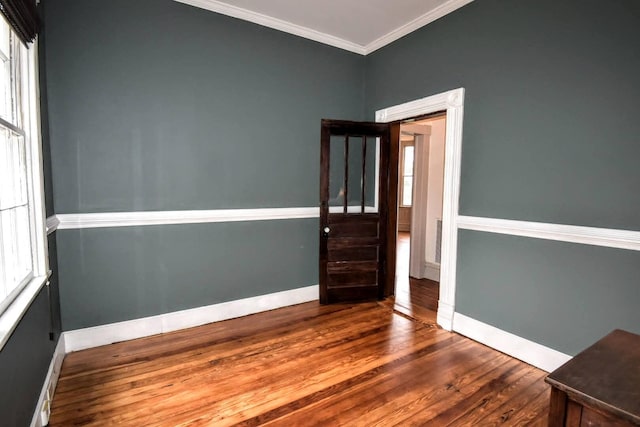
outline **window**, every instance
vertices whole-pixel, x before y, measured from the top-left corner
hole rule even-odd
[[[402,148],[401,180],[401,207],[410,207],[412,204],[413,176],[414,162],[414,146],[409,144],[405,145],[403,143]]]
[[[42,195],[41,156],[36,106],[35,47],[28,49],[9,26],[4,18],[0,18],[0,348],[46,279],[46,267],[44,238],[45,234]]]

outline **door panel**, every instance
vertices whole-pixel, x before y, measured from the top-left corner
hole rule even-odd
[[[341,272],[333,272],[329,269],[329,287],[354,286],[377,286],[377,269],[375,266],[370,271],[350,272],[345,273]]]
[[[359,246],[351,245],[345,248],[335,247],[338,245],[329,245],[328,261],[338,263],[348,261],[370,261],[378,264],[378,242],[371,242],[371,246]],[[341,266],[345,269],[351,268],[351,264],[345,264]]]
[[[342,218],[332,215],[329,219],[329,223],[331,226],[331,236],[335,238],[339,237],[343,238],[356,237],[366,237],[379,238],[379,222],[376,215],[361,215],[353,214],[346,216],[349,221],[344,221],[344,215]]]
[[[389,270],[388,245],[395,247],[395,222],[389,223],[390,213],[386,206],[397,206],[388,204],[390,183],[397,186],[397,162],[394,168],[389,168],[390,153],[397,144],[392,143],[392,131],[399,135],[399,126],[386,124],[323,120],[321,140],[320,213],[320,302],[325,303],[373,299],[381,299],[393,293],[393,281],[395,274],[395,256],[392,260],[393,270]],[[389,173],[395,168],[395,178]],[[395,220],[395,212],[390,216]]]

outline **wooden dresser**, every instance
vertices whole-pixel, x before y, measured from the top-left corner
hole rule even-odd
[[[552,386],[549,419],[549,427],[562,426],[640,426],[640,335],[620,330],[615,330],[550,374],[545,381]]]

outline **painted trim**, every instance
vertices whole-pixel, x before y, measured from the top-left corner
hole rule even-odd
[[[431,280],[438,282],[440,281],[440,264],[425,261],[423,265],[422,277]]]
[[[60,336],[52,357],[47,374],[44,381],[31,423],[31,427],[43,427],[48,425],[50,406],[54,396],[60,374],[63,361],[66,354],[65,343],[64,339]]]
[[[438,300],[438,306],[436,322],[444,329],[448,331],[453,331],[454,306],[443,300]],[[441,286],[442,288],[442,281]]]
[[[175,1],[228,16],[246,21],[301,37],[359,54],[366,55],[366,50],[364,46],[346,40],[341,38],[269,16],[215,0],[175,0]]]
[[[33,230],[31,251],[32,255],[34,276],[45,276],[49,270],[48,255],[48,248],[46,242],[45,217],[45,198],[43,157],[40,111],[39,68],[38,56],[39,40],[33,42],[33,48],[28,50],[26,59],[27,71],[26,82],[28,95],[24,101],[26,109],[24,119],[24,129],[28,131],[25,136],[27,151],[27,160],[29,172],[27,181],[28,191],[28,198],[29,222]]]
[[[0,315],[0,351],[2,350],[16,328],[44,286],[48,285],[48,280],[51,273],[49,270],[46,275],[33,277],[27,283]]]
[[[57,229],[74,229],[158,225],[205,223],[251,221],[290,219],[319,218],[319,207],[304,207],[300,208],[279,208],[245,209],[195,210],[173,211],[108,212],[103,213],[61,214],[55,215],[59,222]]]
[[[301,37],[362,55],[367,55],[436,20],[472,2],[474,0],[449,0],[432,10],[407,23],[366,45],[356,43],[325,33],[263,14],[215,0],[174,0],[181,3],[207,10],[253,23]]]
[[[429,161],[430,151],[431,125],[402,125],[400,129],[428,128],[428,131],[424,130],[422,132],[414,134],[414,154],[413,205],[411,213],[411,218],[410,231],[412,236],[424,236],[424,238],[418,238],[410,239],[410,252],[409,271],[411,276],[425,278],[423,265],[426,258],[426,245],[427,213],[429,195],[428,190]]]
[[[56,215],[53,215],[46,218],[46,234],[49,235],[56,231],[60,223],[60,221]]]
[[[214,210],[154,211],[72,214],[59,214],[48,217],[46,221],[47,235],[59,229],[74,229],[158,225],[229,222],[273,220],[319,218],[319,207],[302,207],[297,208],[227,209]],[[567,242],[640,251],[640,231],[602,228],[559,224],[458,215],[456,224],[458,229],[463,229]],[[348,212],[360,212],[360,206],[350,207]],[[375,207],[366,207],[365,212],[375,212]],[[342,211],[341,207],[335,207],[336,210]]]
[[[640,251],[640,231],[600,228],[559,224],[542,223],[536,222],[467,216],[458,216],[458,227],[462,229],[495,233],[575,243]]]
[[[69,331],[63,333],[66,351],[71,352],[118,342],[145,337],[239,317],[302,303],[318,300],[319,292],[318,284],[306,287],[253,297],[185,310],[110,324]]]
[[[472,339],[548,372],[551,372],[570,360],[572,357],[542,345],[497,328],[464,315],[456,312],[454,315],[454,331],[466,336]]]
[[[379,38],[368,44],[364,48],[364,54],[367,55],[423,27],[472,2],[474,0],[449,0],[434,9]]]
[[[464,87],[413,101],[376,111],[376,122],[392,122],[441,111],[446,111],[445,161],[444,169],[441,262],[440,289],[440,297],[437,320],[439,325],[447,330],[451,330],[453,323],[453,316],[455,304],[457,253],[457,218],[459,210],[459,199],[464,103]]]

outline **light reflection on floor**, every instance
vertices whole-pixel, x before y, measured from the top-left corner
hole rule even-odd
[[[439,283],[424,279],[414,279],[409,277],[410,241],[410,234],[407,232],[399,232],[397,242],[396,288],[394,309],[402,313],[427,323],[435,324],[437,307],[438,291]]]

